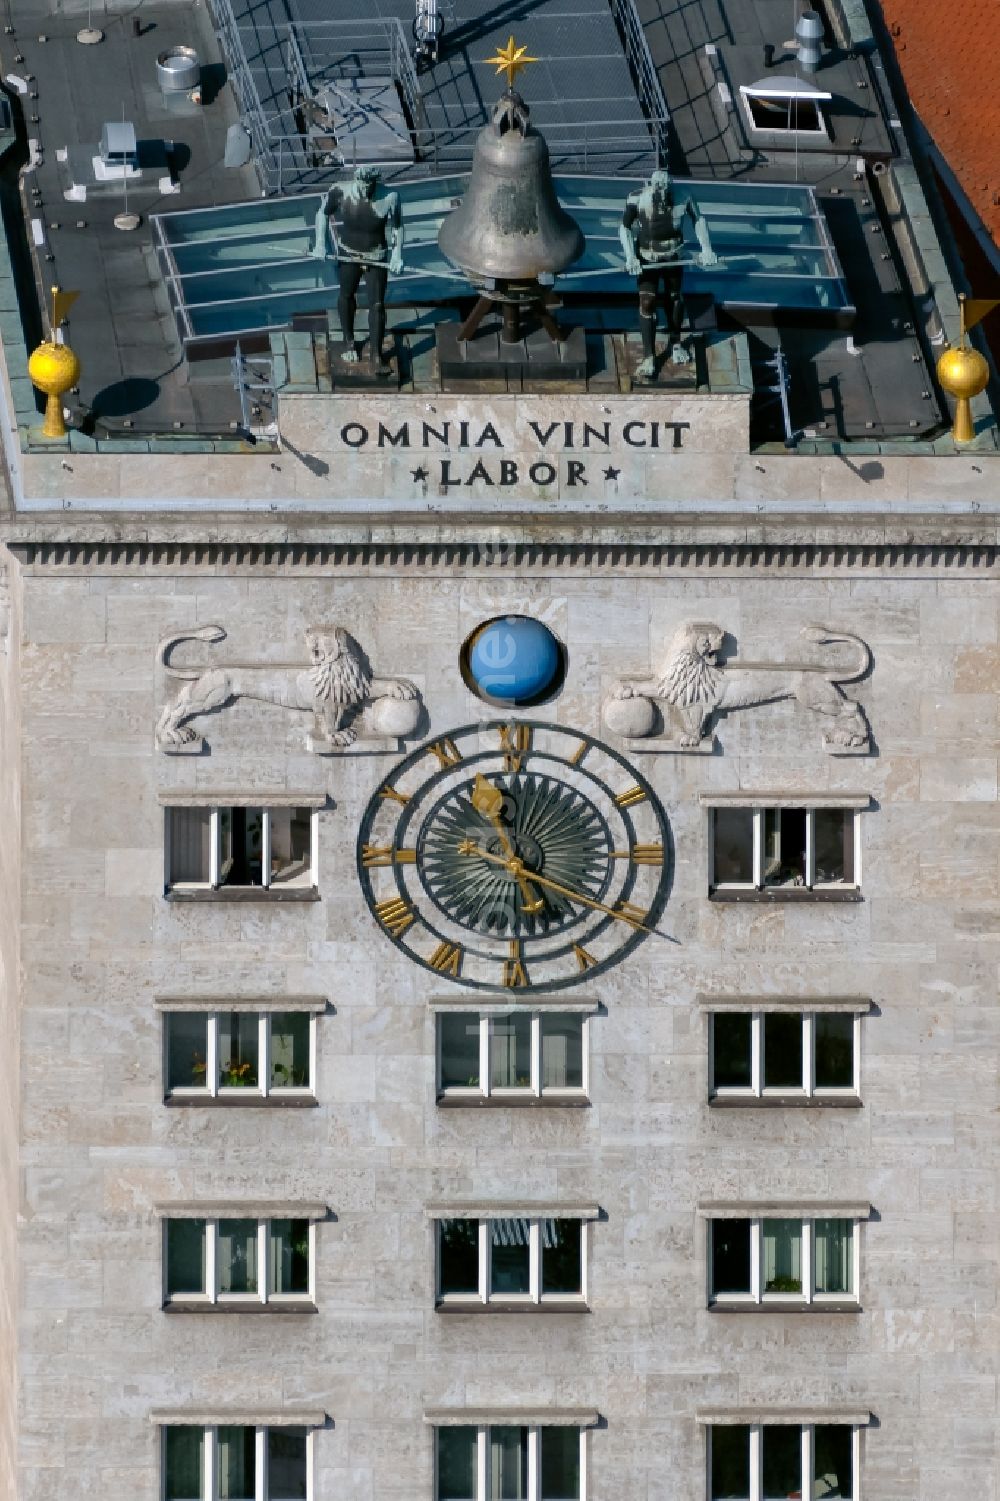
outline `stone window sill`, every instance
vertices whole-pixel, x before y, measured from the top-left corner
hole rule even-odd
[[[863,1101],[857,1095],[830,1096],[816,1095],[809,1097],[798,1094],[768,1094],[763,1096],[745,1095],[715,1095],[709,1097],[708,1104],[713,1108],[845,1108],[858,1109],[863,1108]]]
[[[318,1312],[316,1304],[308,1300],[294,1300],[264,1303],[248,1301],[244,1303],[223,1302],[211,1303],[200,1300],[173,1299],[163,1304],[163,1311],[167,1314],[239,1315],[243,1314],[290,1315],[314,1314]]]
[[[230,1094],[217,1096],[171,1095],[164,1097],[163,1104],[168,1108],[184,1108],[188,1107],[205,1108],[316,1108],[320,1101],[313,1095],[270,1095],[265,1097],[254,1091],[247,1090],[245,1095]]]
[[[717,1300],[708,1305],[709,1313],[772,1315],[790,1313],[815,1315],[829,1313],[843,1314],[848,1313],[856,1314],[862,1311],[860,1303],[852,1300],[815,1302],[811,1304],[790,1301],[786,1303],[771,1302],[759,1303]]]
[[[168,888],[165,893],[166,901],[176,903],[307,903],[320,901],[320,893],[316,887],[248,887],[224,886],[219,888],[201,887],[182,888],[176,887]]]
[[[438,1301],[435,1308],[438,1313],[450,1315],[515,1314],[585,1314],[591,1311],[585,1300],[581,1298],[561,1302],[549,1301],[535,1302],[494,1299],[487,1303]]]
[[[826,903],[859,903],[864,899],[859,888],[837,888],[771,887],[761,889],[716,887],[709,891],[709,901],[723,903],[792,903],[803,902]]]
[[[535,1095],[516,1095],[484,1096],[471,1093],[465,1094],[445,1092],[437,1095],[437,1105],[442,1108],[582,1108],[590,1108],[591,1100],[584,1095],[576,1093]]]

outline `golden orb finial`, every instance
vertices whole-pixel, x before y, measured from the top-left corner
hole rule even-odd
[[[505,48],[498,47],[495,55],[489,59],[482,60],[488,65],[495,65],[497,73],[507,72],[508,89],[513,89],[514,81],[520,71],[529,64],[539,61],[537,57],[527,55],[527,47],[517,45],[512,33]]]
[[[46,410],[42,431],[44,436],[50,438],[64,438],[67,432],[63,415],[62,398],[64,394],[78,384],[81,370],[78,358],[68,345],[46,341],[35,349],[28,361],[28,373],[33,384],[47,396]]]
[[[80,361],[69,346],[56,340],[56,330],[63,321],[79,294],[75,291],[65,292],[52,286],[52,313],[50,338],[34,350],[28,361],[28,372],[32,383],[48,397],[42,432],[45,437],[56,439],[64,438],[67,431],[63,415],[62,396],[78,384],[81,372]]]
[[[975,436],[970,407],[970,399],[985,390],[989,380],[989,367],[984,357],[975,349],[962,345],[946,349],[937,362],[937,375],[942,388],[950,395],[957,398],[952,435],[956,442],[970,442]]]

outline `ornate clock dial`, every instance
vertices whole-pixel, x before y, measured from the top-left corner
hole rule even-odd
[[[669,889],[668,828],[652,789],[622,756],[588,735],[535,721],[501,721],[462,728],[409,754],[377,790],[366,811],[359,840],[359,872],[366,900],[384,932],[413,959],[446,978],[480,989],[552,990],[576,983],[615,962],[647,936],[661,913]]]

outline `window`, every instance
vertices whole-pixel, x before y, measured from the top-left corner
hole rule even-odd
[[[708,1223],[709,1293],[710,1303],[755,1304],[791,1302],[812,1304],[858,1302],[857,1280],[859,1221],[846,1218],[746,1218],[711,1218]]]
[[[439,1304],[473,1307],[489,1304],[506,1305],[552,1303],[585,1305],[586,1224],[581,1219],[510,1217],[485,1219],[443,1218],[436,1221],[437,1245],[437,1294]]]
[[[438,1088],[440,1096],[454,1100],[557,1098],[581,1100],[586,1098],[587,1017],[559,1012],[518,1011],[507,1014],[445,1013],[438,1014]]]
[[[789,1009],[762,1011],[729,1009],[713,1012],[710,1017],[710,1052],[709,1091],[714,1100],[799,1096],[803,1099],[859,1099],[861,1012],[840,1010],[799,1012]]]
[[[163,1501],[312,1501],[311,1458],[311,1435],[305,1427],[225,1425],[215,1426],[175,1425],[162,1427]]]
[[[234,1012],[166,1011],[164,1017],[165,1093],[166,1098],[223,1098],[232,1101],[261,1096],[279,1098],[311,1097],[314,1074],[315,1015],[305,1011],[273,1012]]]
[[[851,1423],[814,1424],[774,1423],[769,1424],[713,1424],[707,1427],[709,1501],[779,1501],[793,1497],[802,1501],[858,1501],[859,1429]]]
[[[164,1299],[169,1305],[181,1303],[240,1306],[289,1302],[313,1303],[314,1228],[308,1218],[184,1218],[165,1218],[163,1231]]]
[[[436,1501],[584,1501],[585,1430],[574,1426],[445,1426],[437,1429]]]
[[[733,807],[721,806],[710,808],[710,841],[712,856],[711,888],[714,893],[763,892],[780,898],[816,891],[854,893],[860,886],[860,819],[855,808]]]
[[[166,808],[166,858],[168,890],[263,888],[280,894],[290,890],[314,889],[316,882],[314,865],[316,809],[308,807],[172,807]]]
[[[751,86],[742,86],[740,91],[752,130],[829,137],[821,105],[831,100],[831,93],[813,88],[804,80],[794,77],[784,79],[777,77]]]

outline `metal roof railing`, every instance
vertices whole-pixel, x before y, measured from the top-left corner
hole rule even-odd
[[[667,156],[669,121],[669,112],[657,72],[650,54],[641,22],[633,0],[610,0],[610,6],[620,31],[628,61],[632,70],[640,99],[656,143],[658,164],[665,164]]]

